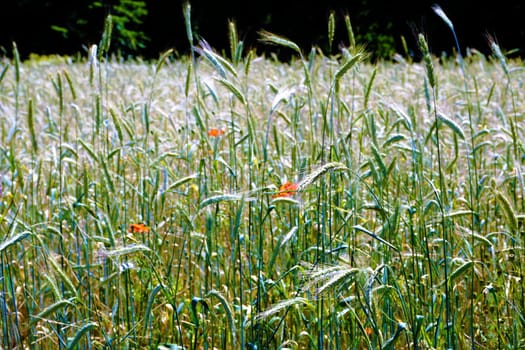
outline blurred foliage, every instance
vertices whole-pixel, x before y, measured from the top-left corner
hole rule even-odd
[[[232,0],[226,1],[190,0],[192,28],[196,37],[204,39],[219,51],[229,50],[228,24],[231,19],[237,24],[239,38],[247,50],[255,48],[261,53],[275,52],[280,59],[290,58],[290,52],[260,45],[257,32],[266,30],[286,37],[294,41],[307,53],[314,45],[328,54],[336,54],[342,46],[348,46],[349,41],[344,28],[344,17],[347,13],[351,17],[357,43],[364,46],[373,58],[390,58],[396,53],[417,52],[417,33],[424,33],[429,39],[430,50],[434,53],[454,52],[454,44],[451,36],[443,34],[445,24],[430,10],[434,0],[392,2],[385,0],[329,0],[322,2],[310,0],[285,2]],[[112,15],[113,27],[110,53],[123,57],[136,56],[155,58],[164,51],[172,47],[178,54],[189,50],[182,12],[183,1],[157,0],[153,1],[141,0],[5,0],[0,13],[0,55],[10,56],[12,43],[17,42],[22,58],[27,58],[30,53],[46,54],[85,55],[89,46],[99,42],[104,29],[104,22],[108,15]],[[503,48],[514,51],[516,56],[522,54],[525,33],[521,19],[525,16],[523,2],[516,0],[501,0],[505,3],[496,8],[480,4],[473,9],[462,2],[443,4],[444,9],[454,23],[463,48],[475,48],[481,52],[490,53],[484,34],[489,33],[495,37]],[[335,16],[335,34],[330,45],[326,26],[331,12]]]
[[[369,51],[373,53],[373,57],[377,59],[391,59],[396,52],[396,39],[392,34],[388,34],[389,32],[391,33],[390,28],[392,27],[392,23],[387,23],[384,28],[381,32],[379,23],[373,23],[366,31],[357,34],[357,41],[361,43],[368,43],[365,48]]]
[[[93,8],[104,8],[109,15],[110,13],[113,22],[112,47],[120,54],[134,54],[140,49],[145,49],[149,38],[145,33],[142,26],[144,18],[148,15],[148,12],[145,1],[133,0],[119,0],[113,4],[108,4],[100,1],[96,1],[90,6]]]

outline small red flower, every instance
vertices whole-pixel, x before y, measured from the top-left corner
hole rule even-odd
[[[225,133],[224,129],[215,128],[211,128],[213,129],[208,130],[208,135],[211,137],[216,137],[224,135]]]
[[[146,226],[146,225],[142,223],[137,224],[133,223],[135,224],[130,224],[129,229],[128,227],[128,232],[133,233],[148,233],[150,230],[150,228]]]
[[[274,195],[273,194],[273,198],[277,198],[290,197],[294,195],[297,192],[298,188],[298,183],[287,182],[280,186],[279,191],[279,192]]]

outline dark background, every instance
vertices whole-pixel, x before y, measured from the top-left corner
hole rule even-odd
[[[486,3],[470,0],[431,1],[343,0],[314,1],[286,0],[229,1],[193,0],[191,4],[192,27],[197,38],[203,38],[214,48],[228,53],[228,20],[235,20],[240,37],[246,48],[256,49],[258,54],[277,52],[281,58],[286,59],[288,51],[261,44],[258,40],[258,31],[262,29],[284,36],[295,42],[307,53],[312,46],[318,46],[327,54],[327,24],[330,11],[334,12],[336,20],[335,54],[339,44],[348,45],[348,38],[344,22],[344,14],[349,14],[358,43],[364,45],[374,58],[390,58],[393,52],[406,54],[401,43],[403,36],[408,46],[409,54],[417,57],[417,33],[423,33],[427,36],[431,51],[437,55],[453,53],[455,46],[451,32],[441,19],[431,10],[431,4],[438,3],[454,24],[462,49],[473,48],[486,54],[490,53],[486,35],[492,35],[504,51],[513,56],[523,56],[525,52],[525,13],[523,0],[504,0]],[[104,19],[108,13],[114,14],[118,6],[125,7],[133,13],[135,6],[141,2],[147,14],[137,15],[137,22],[121,20],[127,32],[120,33],[122,40],[112,40],[112,51],[122,57],[156,58],[165,50],[173,48],[177,54],[187,54],[189,46],[183,18],[183,1],[155,0],[146,1],[126,0],[4,0],[0,10],[0,55],[12,56],[12,41],[16,43],[22,58],[26,58],[30,53],[51,54],[85,55],[89,45],[99,43],[103,31]],[[126,36],[131,32],[139,33],[137,43],[131,45]],[[113,35],[119,35],[117,27]]]

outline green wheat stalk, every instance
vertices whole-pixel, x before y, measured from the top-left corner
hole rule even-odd
[[[425,37],[419,33],[419,45],[422,52],[426,70],[426,74],[429,84],[432,89],[432,97],[435,125],[434,129],[436,141],[439,183],[439,193],[436,193],[438,197],[438,201],[441,217],[440,221],[441,225],[443,244],[444,276],[445,284],[444,282],[445,314],[446,345],[449,349],[452,345],[452,325],[451,304],[450,300],[451,296],[448,283],[449,275],[449,253],[448,246],[449,242],[448,225],[448,221],[445,214],[446,198],[446,190],[442,162],[441,142],[439,128],[439,118],[437,110],[436,95],[437,83],[430,53]]]

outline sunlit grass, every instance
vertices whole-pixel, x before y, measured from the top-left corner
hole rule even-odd
[[[431,57],[435,81],[429,82],[428,63],[368,63],[360,50],[353,48],[334,58],[315,52],[285,64],[251,54],[240,55],[238,45],[232,45],[232,61],[203,44],[195,50],[199,57],[172,59],[168,51],[157,63],[105,61],[92,52],[90,62],[2,60],[0,87],[0,228],[1,340],[3,348],[156,348],[163,343],[175,348],[254,348],[369,349],[518,348],[525,345],[524,234],[523,163],[524,70],[522,62],[488,58],[474,52],[465,58],[464,72],[451,58],[440,63]],[[293,42],[266,32],[266,40],[301,52]]]

